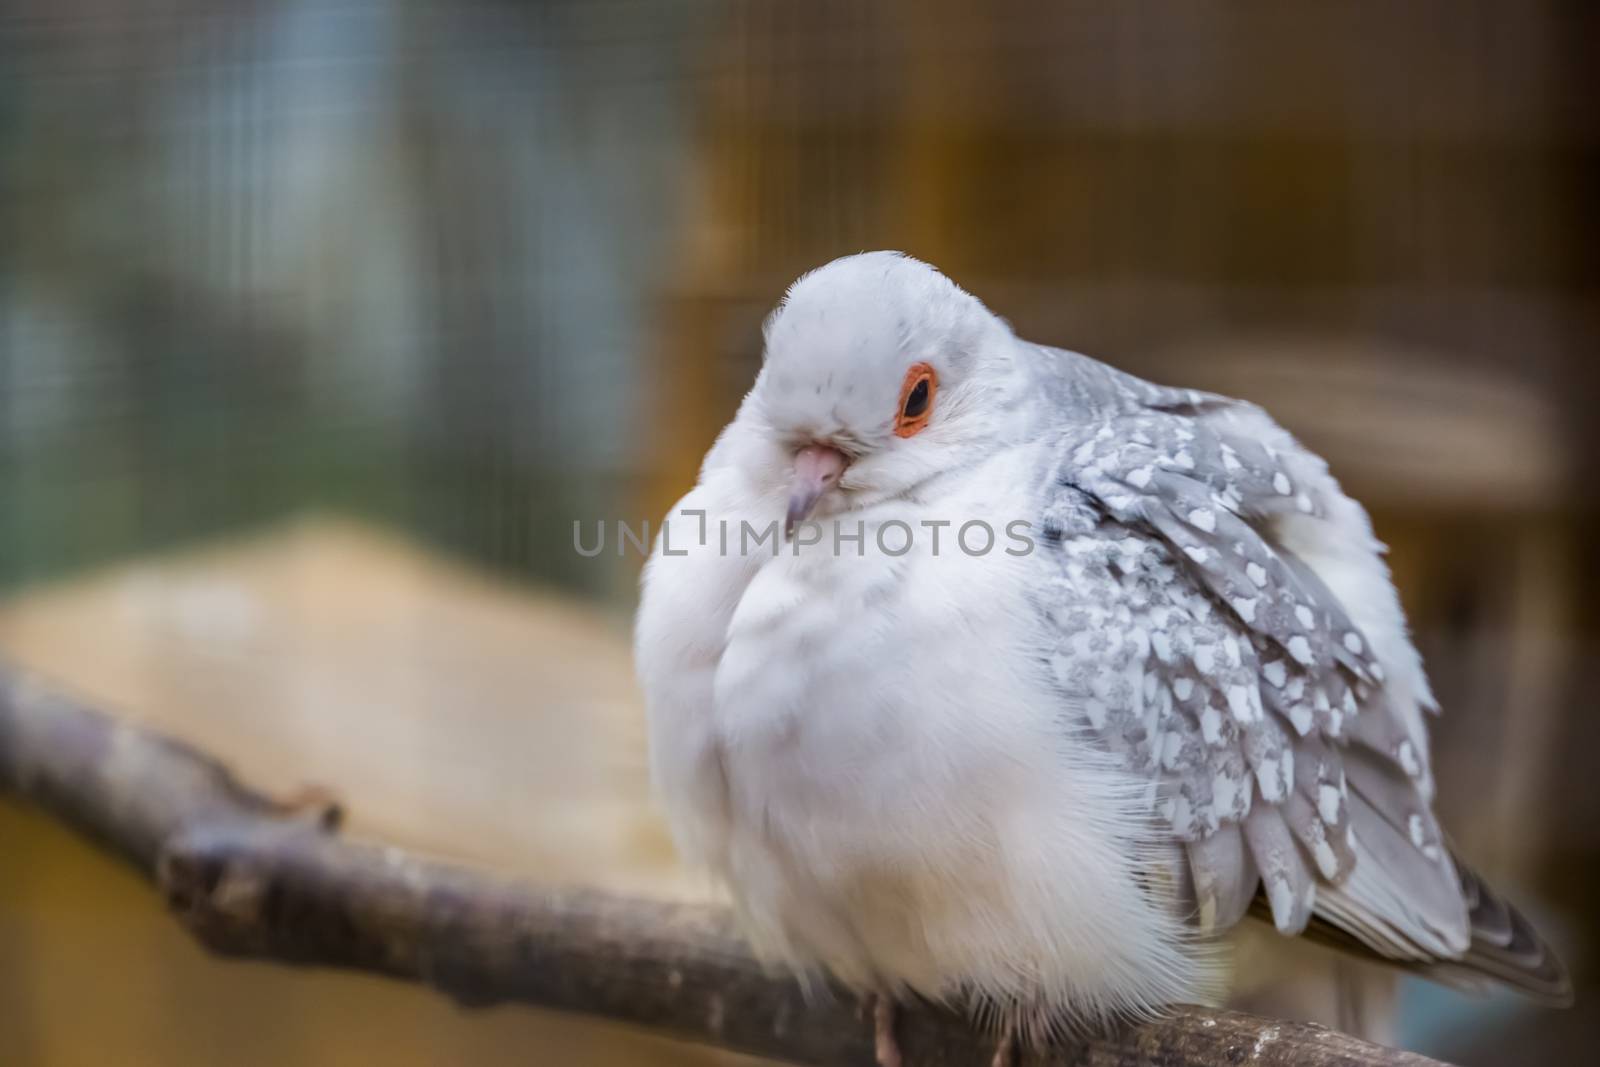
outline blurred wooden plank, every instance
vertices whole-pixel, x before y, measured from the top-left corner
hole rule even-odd
[[[375,530],[335,519],[309,518],[239,541],[120,566],[24,594],[0,607],[0,649],[13,662],[78,694],[219,755],[256,789],[283,795],[311,782],[335,791],[350,811],[350,831],[545,883],[592,884],[645,895],[692,897],[647,795],[641,722],[624,623],[550,594],[497,581]],[[741,1062],[604,1025],[530,1012],[466,1013],[422,991],[368,978],[216,962],[195,949],[129,873],[33,815],[0,803],[0,1062],[23,1064],[320,1063]]]
[[[281,794],[311,783],[335,790],[348,808],[352,831],[550,881],[578,880],[647,892],[679,892],[683,887],[645,786],[642,711],[635,689],[625,623],[555,595],[507,585],[374,530],[332,519],[308,519],[238,542],[110,569],[24,596],[0,608],[0,646],[20,666],[60,680],[83,695],[216,754],[257,787]]]

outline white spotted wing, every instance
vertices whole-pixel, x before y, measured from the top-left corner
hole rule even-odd
[[[1260,887],[1279,931],[1299,934],[1315,916],[1385,957],[1426,962],[1461,957],[1472,936],[1459,878],[1431,810],[1426,746],[1394,706],[1385,663],[1322,578],[1276,534],[1280,521],[1327,521],[1331,504],[1352,507],[1320,463],[1251,406],[1208,395],[1134,383],[1122,409],[1061,432],[1044,487],[1044,549],[1059,563],[1039,599],[1052,633],[1051,667],[1056,681],[1095,736],[1151,781],[1151,807],[1187,851],[1198,921],[1206,929],[1224,929],[1242,918]]]

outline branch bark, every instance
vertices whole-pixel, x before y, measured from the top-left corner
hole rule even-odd
[[[222,956],[373,972],[429,985],[468,1005],[516,1003],[583,1013],[657,1029],[688,1040],[803,1064],[873,1064],[872,1028],[846,993],[806,998],[792,978],[765,970],[749,953],[725,910],[711,906],[627,899],[596,891],[538,888],[337,835],[335,811],[311,821],[243,785],[220,763],[193,748],[149,732],[47,688],[0,662],[0,789],[37,805],[124,857],[151,880],[182,924],[209,949]],[[1434,1060],[1369,1044],[1321,1027],[1182,1006],[1161,1020],[1024,1054],[1023,1063],[1079,1066],[1244,1064],[1290,1067],[1423,1067]],[[919,1005],[901,1012],[897,1034],[908,1065],[986,1064],[994,1045],[956,1012]]]

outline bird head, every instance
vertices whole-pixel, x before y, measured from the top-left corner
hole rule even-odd
[[[895,252],[872,252],[838,259],[798,279],[766,322],[763,368],[735,423],[745,431],[738,458],[758,483],[787,491],[786,526],[789,530],[815,512],[838,511],[910,492],[931,477],[979,460],[1006,435],[1008,410],[1015,405],[1011,354],[1016,343],[1008,325],[931,266]]]

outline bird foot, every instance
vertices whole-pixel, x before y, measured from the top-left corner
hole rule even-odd
[[[870,994],[867,999],[873,1015],[875,1060],[878,1067],[902,1067],[903,1061],[894,1030],[896,1018],[896,1006],[890,998],[882,994]]]
[[[1014,1023],[1007,1023],[1000,1037],[991,1060],[991,1067],[1018,1067],[1020,1060],[1020,1051],[1017,1040],[1016,1027]]]

